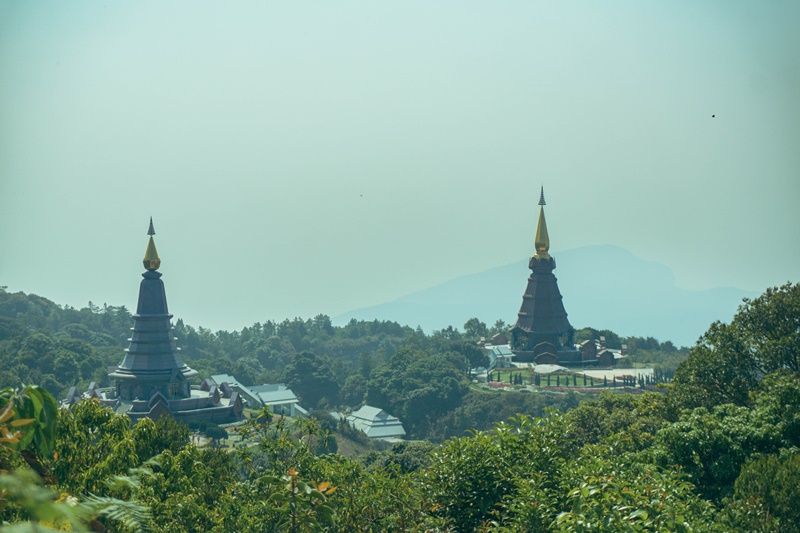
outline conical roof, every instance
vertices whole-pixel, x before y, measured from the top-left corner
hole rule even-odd
[[[535,239],[535,254],[531,259],[529,265],[532,272],[529,278],[515,327],[530,333],[553,335],[561,335],[573,329],[568,320],[556,279],[552,271],[555,269],[555,260],[548,254],[550,242],[543,208],[545,204],[544,196],[542,187],[539,203],[540,210]]]
[[[142,274],[136,314],[132,316],[134,320],[133,331],[126,354],[121,364],[109,375],[113,378],[128,380],[141,380],[150,383],[171,381],[179,375],[188,378],[198,374],[182,361],[172,331],[171,319],[173,315],[169,314],[164,286],[161,273],[156,271],[159,265],[154,265]],[[155,250],[151,220],[148,256],[151,249]],[[148,266],[146,254],[144,266]]]
[[[530,264],[531,272],[525,291],[515,327],[520,328],[529,333],[555,335],[559,336],[573,329],[568,320],[556,278],[552,271],[555,267],[555,262],[552,258],[539,260],[532,258]]]

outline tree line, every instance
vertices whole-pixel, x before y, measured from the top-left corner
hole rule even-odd
[[[491,428],[445,439],[442,445],[407,443],[357,459],[319,452],[327,435],[314,420],[286,421],[265,411],[251,419],[242,430],[251,444],[230,452],[196,446],[188,440],[188,429],[168,418],[136,423],[89,400],[69,410],[57,410],[51,396],[38,387],[0,391],[0,470],[0,518],[18,528],[34,522],[39,530],[63,528],[115,531],[257,531],[556,532],[681,531],[714,532],[747,531],[800,532],[800,371],[800,284],[786,284],[743,304],[730,324],[713,323],[678,368],[674,381],[660,392],[634,395],[608,393],[576,404],[564,412],[549,410],[539,416],[515,415]],[[376,370],[380,383],[401,380],[388,388],[366,389],[366,394],[387,395],[386,402],[400,401],[389,393],[403,387],[429,394],[415,376],[453,383],[443,388],[448,394],[425,401],[444,401],[460,392],[459,378],[433,366],[411,345],[392,354],[400,376]],[[452,350],[453,367],[464,363]],[[419,409],[416,399],[402,408]]]
[[[539,415],[546,406],[562,409],[575,402],[556,395],[495,399],[499,407],[485,411],[481,417],[473,407],[483,401],[470,386],[469,369],[489,364],[477,341],[507,330],[507,324],[500,319],[490,327],[476,318],[466,321],[462,332],[452,326],[429,333],[389,321],[352,321],[342,326],[334,326],[328,316],[318,314],[315,318],[259,322],[238,331],[212,331],[202,327],[196,328],[177,318],[174,329],[185,362],[198,371],[196,382],[215,374],[232,374],[244,385],[287,382],[306,408],[354,409],[367,402],[400,417],[412,437],[439,440],[475,428],[490,428],[512,403],[518,412]],[[119,364],[134,320],[126,307],[90,304],[82,309],[63,307],[39,296],[11,293],[0,287],[0,384],[15,386],[34,382],[62,399],[71,385],[85,391],[90,382],[110,387],[107,368]],[[640,345],[665,359],[673,356],[672,345],[651,339],[623,338],[609,331],[587,328],[577,334],[592,339],[604,334],[610,347],[626,342],[633,346]],[[463,418],[474,413],[472,420]]]

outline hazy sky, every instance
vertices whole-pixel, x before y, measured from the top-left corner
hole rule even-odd
[[[672,268],[680,287],[695,289],[729,286],[758,291],[800,276],[800,1],[566,2],[554,1],[294,2],[28,2],[8,0],[0,6],[0,284],[76,306],[105,303],[135,307],[149,216],[153,216],[171,312],[197,326],[232,329],[268,319],[329,314],[380,303],[458,276],[517,261],[532,254],[540,184],[545,186],[552,252],[593,244],[613,244]]]

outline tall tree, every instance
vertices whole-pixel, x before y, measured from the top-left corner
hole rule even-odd
[[[295,354],[284,372],[284,379],[287,385],[293,390],[304,405],[309,408],[315,408],[325,406],[334,406],[338,404],[338,395],[340,386],[336,378],[330,358],[312,353],[306,351]]]
[[[722,403],[732,403],[738,405],[748,405],[750,401],[749,392],[756,387],[762,375],[781,369],[797,372],[800,368],[800,284],[787,284],[780,287],[768,289],[763,295],[751,301],[746,299],[729,325],[715,321],[691,350],[688,359],[680,365],[675,377],[675,396],[683,407],[705,406],[709,408]]]
[[[479,338],[488,336],[488,329],[485,323],[476,318],[471,318],[464,323],[464,336],[471,340],[476,340]]]

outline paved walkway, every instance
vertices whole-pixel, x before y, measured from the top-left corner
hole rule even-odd
[[[575,369],[575,372],[582,373],[590,377],[602,379],[604,377],[610,380],[615,376],[647,376],[653,377],[654,373],[653,368],[614,368],[616,369],[604,370],[583,370]]]

